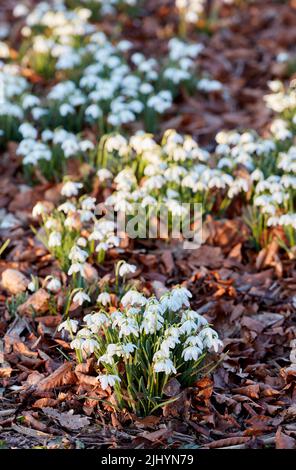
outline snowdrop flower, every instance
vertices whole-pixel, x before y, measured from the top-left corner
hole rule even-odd
[[[84,250],[82,250],[79,246],[75,245],[71,248],[69,255],[69,259],[73,261],[72,262],[84,263],[88,257],[88,253]]]
[[[137,346],[132,343],[127,343],[122,345],[122,354],[125,358],[129,358],[132,353],[137,349]]]
[[[154,356],[153,359],[154,363],[153,368],[156,373],[164,372],[166,375],[175,374],[177,373],[176,369],[171,359],[165,355],[162,351],[158,351]]]
[[[63,186],[61,190],[61,194],[66,197],[77,196],[79,192],[79,188],[80,190],[83,186],[82,183],[73,182],[71,181],[67,181]]]
[[[76,338],[70,343],[70,347],[73,349],[82,350],[83,345],[84,341],[84,340],[80,338]]]
[[[160,300],[160,302],[164,310],[166,309],[171,310],[175,312],[179,310],[184,306],[188,307],[190,306],[188,298],[189,298],[193,297],[190,291],[184,287],[175,287],[171,292],[164,294]]]
[[[117,375],[105,374],[106,375],[101,374],[97,377],[100,382],[102,389],[105,390],[109,387],[107,386],[114,387],[115,383],[120,383],[121,381],[121,380]]]
[[[82,247],[86,247],[87,245],[87,240],[83,237],[79,237],[76,242],[77,245]]]
[[[47,290],[48,290],[53,293],[57,293],[61,288],[62,286],[60,280],[57,278],[53,277],[47,282],[46,286]]]
[[[44,214],[48,213],[48,209],[42,202],[38,202],[33,208],[32,212],[32,216],[35,218],[43,214]]]
[[[74,295],[73,300],[73,302],[76,303],[81,306],[85,301],[90,302],[91,302],[91,300],[89,296],[84,292],[83,291],[79,291]]]
[[[182,356],[186,362],[192,360],[196,361],[201,355],[202,353],[202,349],[201,349],[197,346],[187,346],[182,352]]]
[[[127,307],[128,305],[135,306],[143,306],[147,303],[147,299],[141,294],[138,292],[134,290],[130,290],[122,297],[121,301],[121,305],[122,303],[123,307]]]
[[[69,332],[70,333],[76,333],[78,328],[78,321],[70,319],[67,319],[67,320],[61,323],[58,327],[58,331],[65,330]]]
[[[74,212],[76,209],[75,205],[72,203],[68,201],[58,206],[58,211],[65,212],[63,213],[67,214],[71,212]]]
[[[97,346],[98,348],[98,344],[97,341],[91,338],[87,338],[83,341],[82,345],[82,349],[86,354],[87,355],[91,355],[94,351]]]
[[[84,277],[84,265],[80,263],[72,263],[68,271],[68,275],[70,276],[75,273],[80,273],[82,277],[83,275]]]
[[[107,292],[104,292],[100,293],[96,301],[104,306],[106,306],[111,303],[111,297],[109,293]]]
[[[38,134],[37,130],[29,123],[25,122],[26,123],[21,124],[18,129],[24,139],[36,139]]]
[[[218,352],[219,347],[224,345],[222,341],[218,339],[218,333],[210,327],[205,327],[207,328],[202,329],[199,334],[199,337],[202,341],[205,347],[209,349],[213,349],[216,352]]]
[[[119,338],[122,338],[122,336],[128,336],[132,334],[136,336],[137,338],[139,335],[139,328],[137,322],[132,318],[121,318],[119,322],[120,329],[119,334]]]
[[[49,247],[57,247],[61,246],[61,239],[62,241],[61,233],[56,231],[54,232],[53,232],[49,235],[48,244]]]
[[[32,280],[31,283],[30,281],[27,287],[29,291],[30,290],[31,292],[35,292],[36,288],[35,284]]]
[[[119,273],[119,276],[123,277],[127,275],[127,274],[134,273],[136,272],[137,268],[135,265],[129,264],[125,262],[120,266],[118,273]]]
[[[109,179],[112,179],[113,177],[112,173],[107,169],[105,168],[103,168],[97,171],[97,175],[100,181],[104,182],[105,181]]]

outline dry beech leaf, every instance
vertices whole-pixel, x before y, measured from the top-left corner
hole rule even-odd
[[[43,379],[38,383],[37,388],[38,391],[44,391],[53,389],[62,385],[71,384],[75,383],[75,375],[72,371],[72,362],[67,362],[61,366],[47,377]]]

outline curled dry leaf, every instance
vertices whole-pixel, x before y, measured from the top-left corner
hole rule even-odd
[[[48,311],[49,305],[50,296],[48,292],[45,290],[41,288],[28,298],[25,303],[21,304],[18,308],[18,312],[22,315],[31,315],[35,313],[40,314],[46,313]]]
[[[51,374],[47,377],[43,379],[38,383],[37,388],[39,392],[53,389],[62,385],[66,385],[75,383],[76,379],[75,375],[72,371],[72,362],[67,362],[62,365]]]

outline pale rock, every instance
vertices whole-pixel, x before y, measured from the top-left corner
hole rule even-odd
[[[10,294],[16,295],[26,291],[27,287],[28,287],[29,281],[21,272],[15,269],[6,269],[2,274],[2,284],[3,288],[7,290]]]

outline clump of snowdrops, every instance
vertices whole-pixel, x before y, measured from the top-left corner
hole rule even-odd
[[[53,210],[45,204],[41,202],[37,203],[33,209],[33,217],[40,218],[42,230],[38,234],[39,238],[58,261],[62,269],[70,276],[72,276],[74,285],[79,286],[83,285],[83,280],[86,276],[87,263],[88,259],[98,263],[104,262],[106,252],[111,248],[119,245],[120,240],[115,234],[115,226],[114,222],[106,217],[98,215],[95,198],[87,196],[78,197],[82,187],[82,183],[67,180],[63,185],[61,191],[61,195],[65,197],[65,201]]]
[[[193,295],[184,287],[178,286],[164,294],[159,301],[154,297],[147,298],[141,293],[135,290],[129,290],[121,299],[121,309],[109,311],[103,308],[84,317],[84,323],[80,329],[76,320],[65,320],[59,329],[66,329],[72,337],[71,346],[76,352],[77,362],[80,363],[91,357],[95,358],[98,382],[103,390],[112,390],[116,401],[115,408],[131,410],[139,415],[145,415],[154,411],[165,404],[165,388],[171,378],[176,378],[183,387],[192,386],[199,376],[205,372],[203,364],[210,350],[217,352],[222,344],[216,331],[212,329],[205,318],[190,308],[189,300]]]

